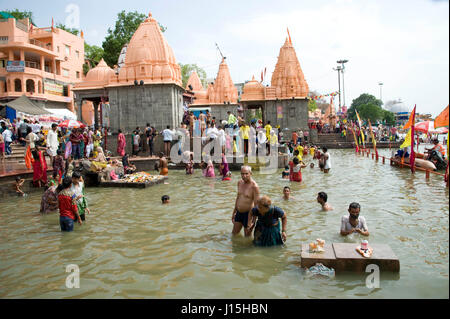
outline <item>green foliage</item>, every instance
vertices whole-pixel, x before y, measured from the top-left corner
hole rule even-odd
[[[317,108],[317,104],[315,100],[311,99],[312,100],[309,100],[308,104],[308,108],[309,112],[314,112]]]
[[[370,119],[371,123],[375,123],[379,120],[383,118],[384,112],[383,114],[383,110],[380,106],[370,103],[369,104],[365,104],[358,107],[357,109],[362,121],[367,121],[367,119]]]
[[[15,18],[18,20],[22,19],[29,18],[32,24],[34,25],[33,18],[33,13],[30,11],[21,11],[18,9],[14,9],[12,10],[1,10],[3,11],[10,14]]]
[[[383,110],[383,122],[384,120],[386,124],[392,126],[395,124],[395,118],[394,113],[387,110]]]
[[[64,25],[65,24],[57,23],[56,26],[56,28],[58,28],[70,33],[76,36],[78,36],[80,32],[80,30],[73,28],[69,28]]]
[[[378,99],[374,96],[366,93],[363,94],[361,94],[358,98],[354,99],[352,103],[350,108],[348,109],[347,116],[349,119],[356,120],[356,114],[355,109],[357,109],[361,117],[360,107],[364,105],[369,105],[378,106],[382,112],[381,107],[383,103],[382,101]],[[374,111],[375,113],[371,112],[373,116],[375,114],[380,115]],[[371,120],[372,122],[372,117]]]
[[[190,74],[194,71],[196,71],[201,81],[203,86],[206,87],[206,79],[207,75],[205,71],[201,68],[195,64],[183,64],[179,63],[181,70],[181,72],[183,87],[186,87]]]
[[[90,69],[95,67],[103,57],[104,53],[103,49],[100,47],[94,45],[90,45],[86,43],[85,44],[85,58],[86,62],[83,66],[83,71],[85,76]]]
[[[130,41],[133,35],[136,31],[140,24],[146,19],[147,15],[140,13],[136,11],[131,12],[127,12],[124,10],[118,14],[114,29],[109,28],[107,35],[105,39],[102,44],[104,52],[104,59],[107,64],[112,67],[117,64],[120,53],[124,45]],[[167,28],[159,24],[162,32],[165,32]]]

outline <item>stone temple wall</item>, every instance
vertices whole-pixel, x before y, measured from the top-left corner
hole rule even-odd
[[[231,111],[237,118],[238,112],[237,113],[238,105],[234,104],[227,105],[223,104],[222,105],[218,104],[219,105],[211,105],[211,116],[216,118],[216,126],[218,126],[220,122],[219,121],[223,120],[227,121],[228,120],[228,116],[227,111]]]
[[[181,123],[183,115],[182,97],[183,89],[178,86],[169,84],[167,85],[157,85],[131,86],[113,87],[108,89],[108,93],[111,110],[110,111],[110,127],[113,132],[117,132],[119,128],[125,133],[130,133],[138,126],[143,130],[148,122],[159,131],[164,130],[168,124],[172,129]]]
[[[264,113],[265,122],[270,121],[273,128],[278,124],[283,129],[287,128],[291,130],[296,129],[308,130],[308,103],[306,99],[288,99],[290,100],[268,101],[265,102]],[[282,118],[278,118],[278,107],[281,107],[282,114]]]

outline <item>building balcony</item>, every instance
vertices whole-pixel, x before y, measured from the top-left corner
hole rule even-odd
[[[65,103],[71,103],[73,99],[72,97],[62,96],[50,94],[43,93],[39,93],[21,92],[10,91],[8,92],[1,92],[0,95],[0,99],[7,99],[5,98],[12,99],[19,98],[20,96],[25,95],[30,99],[45,100],[56,102]]]

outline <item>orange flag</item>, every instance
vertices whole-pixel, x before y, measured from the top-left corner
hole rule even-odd
[[[447,106],[445,110],[440,113],[435,119],[434,122],[434,126],[435,128],[444,127],[449,127],[449,106]]]
[[[287,29],[288,36],[289,38],[289,42],[292,44],[291,38],[288,27]]]
[[[415,122],[415,112],[412,112],[407,123],[406,124],[403,128],[404,130],[405,128],[405,130],[410,128],[412,124],[413,126]]]

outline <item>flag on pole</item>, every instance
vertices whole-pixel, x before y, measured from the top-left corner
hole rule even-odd
[[[359,115],[356,109],[355,110],[358,120],[358,122],[360,130],[361,138],[363,145],[364,149],[365,147],[364,132],[362,130],[362,123]]]
[[[369,126],[372,140],[373,142],[374,151],[376,155],[377,159],[378,158],[378,154],[376,146],[376,142],[373,132],[371,124],[370,119],[368,119]]]
[[[291,38],[288,27],[287,30],[287,31],[289,39],[289,43],[292,44]]]
[[[352,132],[354,137],[355,143],[355,148],[357,154],[359,151],[359,146],[357,138],[355,132],[354,128],[349,127],[349,128]]]
[[[411,146],[411,129],[409,129],[409,130],[402,145],[400,145],[401,150],[403,148],[405,148]]]
[[[412,113],[410,118],[411,122],[411,151],[410,160],[411,170],[413,174],[415,171],[415,161],[414,142],[414,136],[415,132],[414,125],[415,127],[415,122],[416,104],[415,106]]]
[[[261,73],[261,82],[263,82],[263,70]]]
[[[449,106],[448,106],[435,118],[434,123],[434,127],[435,129],[441,127],[449,127]]]

